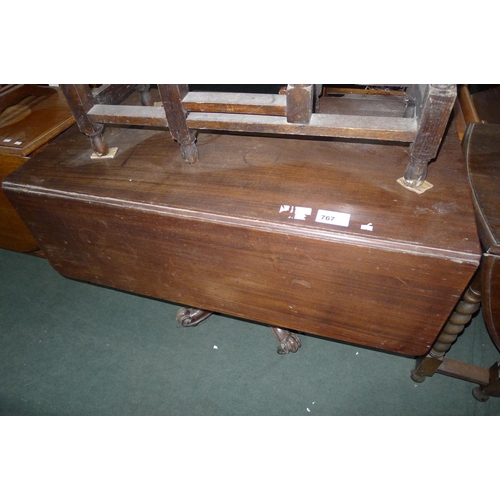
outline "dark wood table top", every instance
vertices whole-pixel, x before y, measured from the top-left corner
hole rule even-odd
[[[181,304],[326,337],[409,355],[423,355],[430,348],[479,265],[481,254],[467,172],[457,133],[452,125],[443,142],[438,159],[430,165],[428,180],[435,186],[419,195],[398,184],[408,161],[408,146],[355,141],[200,133],[198,139],[201,160],[193,166],[182,162],[178,145],[171,140],[168,131],[107,127],[104,134],[110,146],[119,147],[115,158],[92,160],[89,139],[72,127],[6,179],[2,186],[38,238],[49,261],[63,275]]]
[[[464,146],[467,162],[468,173],[474,196],[474,200],[481,239],[486,250],[490,253],[500,256],[500,124],[475,123],[470,125],[464,140]]]
[[[22,185],[22,189],[55,194],[59,191],[92,200],[97,197],[109,204],[139,204],[157,211],[202,218],[205,213],[214,218],[252,227],[264,227],[277,232],[302,234],[324,240],[350,242],[397,251],[421,254],[476,263],[480,254],[468,181],[461,149],[454,126],[448,133],[437,160],[430,164],[428,180],[435,186],[421,195],[411,192],[397,183],[408,161],[408,146],[354,141],[263,137],[227,134],[199,133],[200,162],[194,165],[183,164],[176,145],[165,131],[106,127],[105,135],[110,145],[119,147],[115,158],[92,160],[89,140],[74,127],[7,179],[9,185]],[[349,219],[348,226],[333,225],[319,219],[318,210],[341,213],[338,223]],[[300,220],[285,207],[302,207],[311,209],[311,214]]]

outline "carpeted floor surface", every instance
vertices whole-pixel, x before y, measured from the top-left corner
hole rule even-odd
[[[54,271],[45,259],[0,249],[0,415],[234,415],[289,416],[500,415],[500,398],[493,398],[481,404],[471,396],[473,384],[437,374],[420,385],[410,379],[414,359],[302,334],[302,347],[297,353],[281,356],[276,353],[277,344],[268,326],[216,315],[194,328],[179,328],[174,317],[179,306],[67,279]],[[448,354],[455,359],[489,366],[500,358],[485,329],[482,317],[478,314]]]

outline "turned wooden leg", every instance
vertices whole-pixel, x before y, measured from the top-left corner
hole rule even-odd
[[[88,84],[61,84],[60,87],[65,96],[69,106],[75,118],[77,125],[82,133],[86,134],[90,139],[93,148],[95,153],[100,156],[107,155],[109,151],[108,145],[104,139],[102,133],[104,128],[102,124],[94,123],[89,117],[88,113],[94,105],[92,92]]]
[[[422,185],[426,179],[428,171],[428,166],[430,159],[426,158],[420,158],[416,156],[411,156],[410,161],[408,165],[404,174],[404,184],[410,187],[416,188]]]
[[[411,377],[414,382],[420,383],[424,381],[426,377],[432,376],[436,372],[443,361],[445,355],[462,332],[471,319],[473,314],[479,310],[481,303],[481,277],[480,272],[477,272],[472,281],[469,287],[456,307],[430,351],[427,355],[418,359],[415,368],[411,373]]]
[[[291,352],[295,354],[301,345],[300,338],[296,334],[291,332],[288,330],[278,327],[271,327],[272,331],[279,343],[278,349],[277,350],[278,354],[287,354]]]
[[[196,136],[188,127],[186,119],[186,112],[183,107],[182,100],[188,93],[188,89],[187,85],[179,84],[159,84],[158,88],[172,138],[180,145],[181,154],[184,161],[191,164],[196,163],[199,156],[198,149],[196,145]]]
[[[93,133],[88,133],[86,134],[89,138],[91,142],[93,150],[97,155],[102,156],[107,155],[109,151],[109,147],[102,134],[104,126],[94,124],[96,131]]]
[[[180,326],[186,327],[190,327],[195,326],[209,317],[212,313],[208,311],[199,309],[182,307],[178,311],[176,315],[176,319]]]

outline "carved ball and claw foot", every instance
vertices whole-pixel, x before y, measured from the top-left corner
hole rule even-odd
[[[204,310],[192,308],[183,307],[178,310],[176,315],[176,319],[180,326],[186,327],[190,327],[195,326],[209,317],[212,313]]]
[[[297,334],[289,331],[289,330],[278,327],[271,327],[272,332],[279,343],[278,349],[277,350],[278,354],[285,354],[297,352],[301,345],[301,341]],[[181,327],[192,327],[197,325],[212,315],[212,313],[208,311],[194,308],[183,307],[178,310],[176,316],[176,320]]]
[[[272,331],[279,343],[278,349],[277,350],[278,354],[284,354],[295,353],[301,347],[301,343],[300,339],[297,334],[290,332],[289,330],[277,327],[271,327]]]

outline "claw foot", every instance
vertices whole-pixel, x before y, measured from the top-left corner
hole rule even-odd
[[[190,327],[195,326],[206,319],[212,314],[211,312],[199,309],[182,307],[178,311],[176,315],[176,320],[180,326],[185,327]]]
[[[271,327],[272,331],[279,343],[278,349],[277,350],[278,354],[283,354],[294,353],[298,350],[301,345],[301,341],[297,334],[293,333],[288,330],[282,328],[276,327]]]

